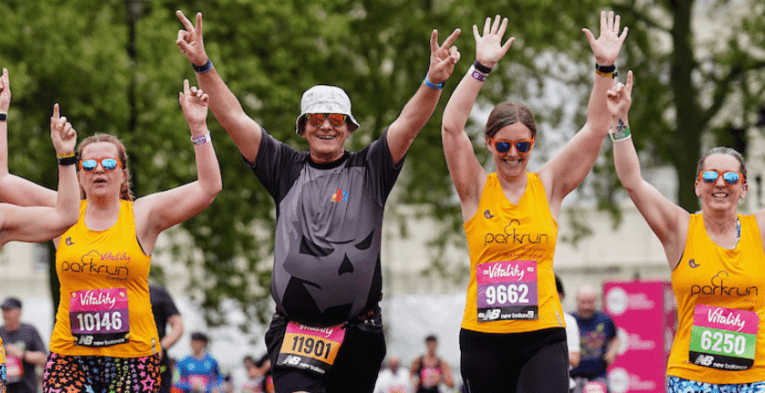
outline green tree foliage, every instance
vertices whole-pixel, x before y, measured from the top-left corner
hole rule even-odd
[[[635,89],[630,119],[638,148],[664,162],[670,163],[678,172],[677,202],[688,211],[698,210],[698,200],[694,193],[693,182],[696,177],[696,166],[703,148],[712,147],[701,143],[709,136],[711,145],[731,146],[746,155],[747,140],[743,131],[759,122],[760,111],[764,108],[765,71],[765,2],[761,0],[740,1],[706,0],[666,0],[647,2],[629,0],[614,7],[632,27],[626,48],[627,65],[635,72]]]
[[[480,95],[481,105],[490,106],[509,98],[526,101],[556,79],[574,87],[572,98],[583,108],[591,87],[593,58],[581,29],[587,27],[597,34],[601,1],[584,0],[575,4],[546,0],[526,0],[483,2],[472,0],[221,0],[180,2],[128,0],[84,1],[5,0],[0,5],[0,65],[10,69],[13,92],[10,128],[10,171],[51,188],[55,186],[55,160],[47,133],[48,117],[56,101],[83,138],[96,132],[114,133],[124,141],[130,155],[134,189],[138,197],[195,180],[193,147],[177,99],[184,77],[194,81],[193,71],[174,43],[181,25],[173,14],[178,7],[188,15],[203,12],[207,53],[246,111],[276,138],[304,151],[308,145],[293,131],[302,92],[316,84],[338,85],[348,92],[361,127],[349,140],[348,149],[357,150],[382,134],[418,88],[428,67],[430,31],[438,28],[441,43],[455,27],[463,31],[456,43],[463,56],[442,94],[442,102],[410,150],[393,202],[432,206],[428,213],[443,223],[431,236],[436,258],[442,260],[446,245],[464,243],[461,218],[442,152],[440,126],[443,105],[474,58],[473,23],[482,27],[485,17],[500,14],[510,19],[508,35],[519,37]],[[617,10],[631,30],[624,49],[625,65],[637,72],[632,121],[640,148],[662,155],[680,170],[680,179],[692,178],[685,166],[698,157],[700,133],[725,128],[726,122],[711,123],[721,106],[729,105],[733,94],[740,109],[729,123],[742,127],[752,122],[752,109],[761,104],[761,84],[746,83],[760,65],[749,52],[763,44],[762,0],[752,0],[757,5],[724,48],[699,55],[696,41],[682,21],[692,17],[693,0],[682,2],[659,1],[644,6],[629,2],[618,3]],[[234,299],[250,318],[267,314],[274,220],[273,201],[243,164],[237,149],[211,115],[209,124],[222,169],[224,188],[210,208],[167,234],[185,241],[173,243],[173,259],[188,266],[193,281],[188,290],[206,306],[212,324],[225,321],[215,310],[223,299]],[[539,146],[544,146],[545,128],[562,122],[560,109],[534,110],[541,128]],[[605,200],[614,193],[610,161],[595,172],[605,179],[598,194]],[[489,162],[480,134],[480,124],[469,124],[481,162]],[[582,108],[574,122],[577,130],[585,120]],[[710,7],[729,7],[728,2],[710,2]],[[656,36],[674,37],[669,47]],[[436,271],[448,272],[448,266],[437,266]],[[58,290],[52,274],[52,289]]]

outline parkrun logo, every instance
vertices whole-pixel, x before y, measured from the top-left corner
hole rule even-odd
[[[532,239],[532,235],[528,234],[518,233],[517,229],[514,225],[518,227],[520,226],[520,222],[513,218],[504,228],[504,233],[486,233],[485,238],[484,245],[491,243],[506,244],[522,244],[525,242],[531,244],[540,244],[544,238],[544,243],[549,243],[549,239],[547,234],[536,234],[535,239]]]
[[[731,286],[725,286],[722,274],[729,278],[729,274],[724,270],[718,272],[710,281],[710,285],[699,286],[694,284],[691,288],[691,295],[702,294],[706,295],[745,296],[749,296],[753,290],[755,296],[759,296],[758,287],[756,286],[744,287],[746,288]],[[719,285],[715,283],[719,280]]]
[[[123,253],[122,255],[115,255],[110,252],[102,254],[94,250],[82,256],[81,262],[73,262],[63,261],[61,264],[61,270],[64,272],[86,273],[100,275],[105,275],[109,278],[122,280],[127,279],[130,270],[124,266],[112,266],[104,264],[99,264],[94,262],[97,258],[103,261],[129,261],[130,258]]]

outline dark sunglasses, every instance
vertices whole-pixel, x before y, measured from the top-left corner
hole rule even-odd
[[[512,141],[500,139],[489,138],[490,141],[494,146],[497,152],[502,153],[509,152],[511,145],[515,145],[516,149],[519,153],[528,153],[532,148],[534,144],[535,139],[519,140]]]
[[[737,184],[742,181],[743,177],[741,173],[732,171],[720,172],[716,170],[705,170],[700,172],[698,177],[699,181],[702,181],[707,184],[712,184],[716,183],[719,177],[722,176],[724,183],[728,186],[733,186]]]
[[[328,114],[322,113],[308,113],[307,115],[308,121],[312,126],[317,127],[321,126],[324,123],[325,119],[329,119],[329,122],[332,127],[339,127],[346,122],[347,115],[335,113]]]
[[[122,164],[119,160],[115,158],[107,157],[108,158],[94,159],[85,159],[80,161],[79,169],[85,172],[92,172],[96,170],[99,163],[102,167],[106,172],[114,170],[118,167],[122,168]]]

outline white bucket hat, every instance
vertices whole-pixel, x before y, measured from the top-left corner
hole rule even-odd
[[[347,115],[350,121],[349,128],[351,132],[355,131],[359,126],[359,124],[351,113],[351,103],[349,97],[343,89],[335,86],[318,85],[309,89],[302,95],[301,104],[301,112],[296,121],[296,133],[301,134],[300,124],[302,120],[307,113],[337,113]]]

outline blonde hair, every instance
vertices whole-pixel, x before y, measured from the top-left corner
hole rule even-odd
[[[127,175],[120,189],[120,198],[129,201],[133,201],[134,197],[131,191],[130,182],[130,172],[129,174],[126,150],[122,142],[115,136],[107,134],[98,134],[98,133],[82,140],[77,151],[78,157],[82,157],[82,152],[88,145],[101,142],[105,142],[113,144],[117,149],[117,154],[123,169],[126,171]],[[86,198],[85,190],[80,187],[82,200]]]

